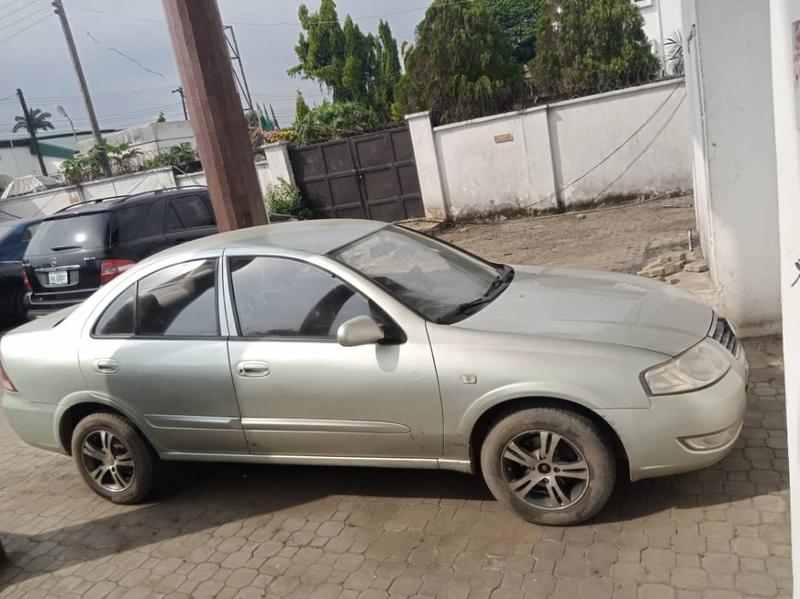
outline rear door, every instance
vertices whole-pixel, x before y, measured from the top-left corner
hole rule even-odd
[[[102,260],[107,257],[110,240],[110,213],[105,211],[67,215],[43,221],[30,242],[25,255],[25,265],[33,293],[32,303],[41,302],[75,302],[84,299],[100,286],[100,268]]]
[[[196,193],[172,196],[167,199],[165,219],[165,236],[169,245],[172,246],[216,233],[217,229],[215,219],[207,194]]]

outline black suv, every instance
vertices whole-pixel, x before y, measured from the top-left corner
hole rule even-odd
[[[93,201],[69,207],[43,220],[28,246],[23,260],[25,283],[28,290],[29,316],[36,316],[79,303],[134,263],[163,249],[217,232],[216,222],[206,188],[183,188],[179,190],[159,191]]]

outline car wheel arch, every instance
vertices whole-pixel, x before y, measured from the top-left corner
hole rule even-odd
[[[619,435],[612,425],[598,413],[587,407],[572,400],[551,396],[524,396],[504,400],[488,407],[477,419],[470,430],[469,439],[469,456],[474,472],[480,472],[480,455],[482,444],[492,426],[501,419],[510,414],[528,409],[539,408],[557,408],[566,409],[581,414],[596,423],[611,443],[617,458],[623,462],[627,471],[628,459],[627,450]]]
[[[114,402],[95,396],[82,399],[74,399],[65,403],[60,406],[55,419],[56,435],[62,449],[67,455],[71,455],[71,442],[72,434],[79,421],[91,414],[102,412],[115,414],[124,418],[136,429],[155,452],[159,453],[157,447],[149,437],[146,431],[137,418],[124,409],[120,407]]]

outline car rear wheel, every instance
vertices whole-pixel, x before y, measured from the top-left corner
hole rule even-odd
[[[481,448],[481,467],[487,485],[496,498],[526,520],[545,525],[571,525],[587,520],[600,511],[609,499],[615,483],[615,461],[613,451],[602,432],[590,419],[569,410],[547,407],[519,411],[502,418],[490,430]]]
[[[82,419],[74,429],[71,445],[73,457],[79,471],[90,488],[99,495],[115,503],[122,504],[135,504],[142,500],[152,488],[156,458],[140,433],[123,417],[108,413],[94,413]]]

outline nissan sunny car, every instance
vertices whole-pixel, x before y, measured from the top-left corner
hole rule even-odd
[[[494,496],[529,521],[557,525],[576,523],[595,515],[607,502],[618,474],[635,480],[699,469],[719,461],[737,440],[743,421],[748,364],[730,325],[693,296],[661,283],[621,274],[488,263],[457,248],[397,226],[367,221],[330,220],[269,225],[212,236],[159,253],[120,274],[79,306],[38,319],[6,334],[1,341],[5,414],[20,438],[35,446],[72,455],[82,477],[94,491],[116,503],[136,503],[148,495],[161,460],[180,460],[443,469],[481,473]]]

